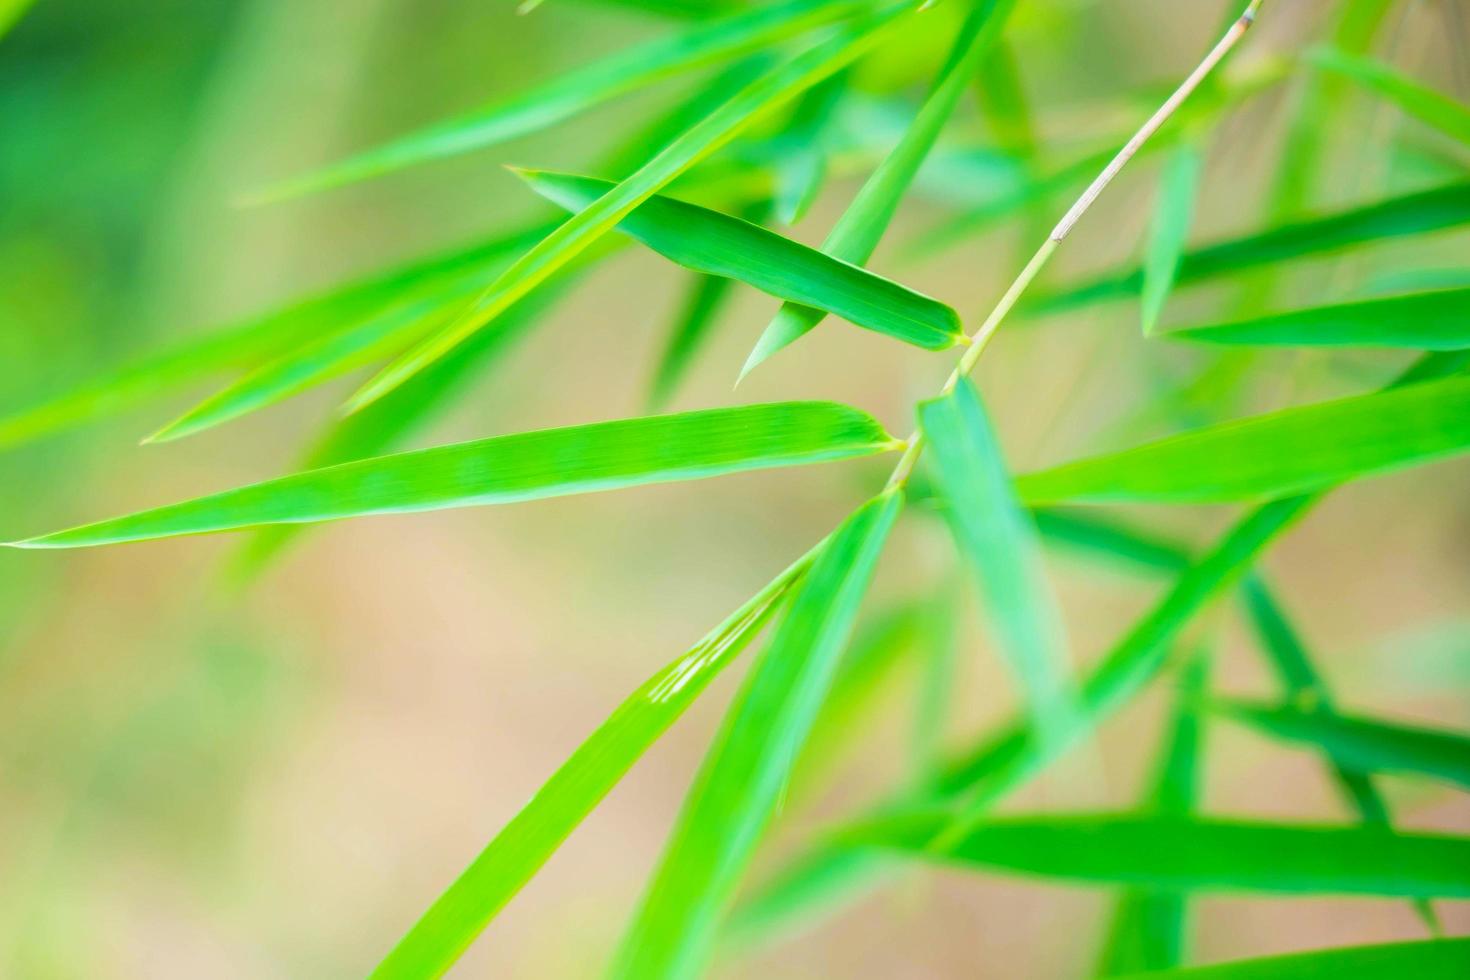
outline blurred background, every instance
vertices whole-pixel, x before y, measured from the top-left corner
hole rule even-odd
[[[347,977],[362,976],[615,704],[821,536],[884,477],[885,463],[860,462],[504,507],[351,521],[311,530],[243,589],[221,575],[239,540],[226,536],[69,553],[0,554],[0,977]],[[683,95],[683,81],[635,93],[544,134],[350,188],[265,207],[240,206],[249,191],[678,27],[677,20],[629,5],[553,0],[524,17],[509,4],[433,0],[38,0],[0,44],[0,416],[141,356],[325,287],[551,214],[500,163],[593,171],[622,135]],[[1047,173],[1126,134],[1211,45],[1237,0],[1023,0],[1006,37],[1038,130],[1035,156],[1023,158],[969,98],[873,264],[976,318],[989,308],[1077,185],[1002,207]],[[1465,725],[1470,678],[1470,468],[1462,460],[1353,485],[1335,494],[1268,554],[1264,566],[1345,707],[1401,720]],[[977,374],[1018,471],[1198,422],[1369,388],[1402,366],[1397,355],[1275,354],[1221,366],[1218,354],[1143,342],[1130,301],[1007,327]],[[1094,962],[1112,895],[1022,880],[913,869],[833,915],[728,951],[723,977],[1083,977]],[[0,537],[12,539],[288,472],[352,386],[352,377],[195,437],[157,446],[137,442],[211,389],[117,412],[0,454]],[[656,746],[473,947],[455,975],[534,979],[597,975],[617,939],[741,669],[734,669]],[[413,441],[419,445],[638,414],[690,276],[640,248],[604,261]],[[948,712],[927,712],[919,654],[905,655],[804,773],[755,873],[766,876],[816,831],[905,781],[926,738],[957,750],[1008,716],[1015,698],[967,597],[962,599]],[[732,389],[737,368],[777,304],[740,288],[669,405],[681,409],[797,398],[844,399],[907,433],[914,401],[938,389],[951,361],[831,322]],[[1193,240],[1208,241],[1270,225],[1281,150],[1311,74],[1288,59],[1332,34],[1342,4],[1273,2],[1230,70],[1254,87],[1207,136],[1208,164]],[[1319,212],[1465,177],[1470,156],[1382,103],[1344,85],[1333,90],[1322,166],[1294,209]],[[858,66],[830,133],[833,174],[793,237],[818,244],[940,64],[959,12],[949,3]],[[1280,306],[1358,295],[1413,277],[1465,281],[1470,235],[1455,230],[1309,261],[1179,295],[1167,321],[1196,323],[1266,296]],[[1205,960],[1423,934],[1404,902],[1211,898],[1199,902],[1195,951]],[[1209,730],[1204,808],[1212,814],[1350,821],[1318,759],[1222,724]],[[1008,802],[1008,810],[1132,805],[1147,781],[1170,693],[1165,681],[1104,728],[1094,757],[1065,766]],[[1470,39],[1462,0],[1400,0],[1373,34],[1370,51],[1442,91],[1470,98]],[[1092,662],[1159,593],[1162,581],[1059,551],[1051,556],[1078,662]],[[1137,261],[1159,162],[1142,159],[1062,250],[1052,285]],[[921,514],[905,521],[879,569],[870,619],[960,590],[944,528]],[[1188,638],[1217,651],[1216,688],[1266,698],[1277,691],[1232,603],[1221,604]],[[1383,788],[1402,827],[1470,831],[1470,805],[1449,792],[1386,777]],[[1223,507],[1131,512],[1133,522],[1200,547],[1231,520]],[[998,216],[952,241],[935,232],[953,216],[991,206]],[[1470,931],[1470,909],[1444,905],[1450,932]],[[1178,413],[1147,411],[1180,390]]]

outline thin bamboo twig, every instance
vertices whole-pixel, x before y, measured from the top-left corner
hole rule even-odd
[[[968,345],[957,366],[941,390],[941,396],[948,394],[971,372],[1001,324],[1076,225],[1141,148],[1178,110],[1200,85],[1238,44],[1256,20],[1264,0],[1252,0],[1200,63],[1109,162],[1061,219],[1044,242],[1009,287],[978,329],[968,339]],[[916,432],[908,439],[905,451],[888,480],[884,490],[905,486],[924,448],[923,434]]]

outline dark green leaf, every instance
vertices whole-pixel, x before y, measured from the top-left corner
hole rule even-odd
[[[1453,350],[1470,348],[1470,288],[1455,288],[1290,311],[1216,325],[1195,327],[1170,332],[1167,338],[1229,345],[1409,348],[1423,350]]]
[[[1265,958],[1233,961],[1207,966],[1131,975],[1124,980],[1349,980],[1462,980],[1470,971],[1470,939],[1452,939],[1337,948]]]

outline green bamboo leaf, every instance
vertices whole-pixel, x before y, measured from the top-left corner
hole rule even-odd
[[[992,56],[979,64],[976,79],[982,113],[999,147],[1007,153],[1029,164],[1039,156],[1037,129],[1013,45],[1002,41]]]
[[[742,130],[819,81],[846,66],[879,43],[901,14],[913,9],[921,0],[902,0],[840,31],[833,37],[756,79],[675,139],[659,153],[591,205],[570,218],[513,264],[453,323],[382,370],[349,400],[348,408],[357,411],[450,351],[596,241],[638,206],[684,172],[734,139]]]
[[[842,71],[808,90],[798,101],[790,120],[775,138],[783,150],[778,159],[775,177],[774,209],[777,219],[788,227],[796,224],[804,217],[816,199],[826,178],[829,154],[825,143],[827,132],[849,83],[850,72]]]
[[[1461,733],[1403,725],[1337,713],[1286,706],[1272,706],[1236,701],[1213,703],[1212,710],[1273,737],[1318,748],[1340,764],[1363,773],[1390,772],[1438,778],[1470,789],[1470,736]]]
[[[840,260],[857,265],[865,264],[871,257],[923,163],[928,156],[979,64],[987,58],[1000,36],[1016,0],[982,0],[976,3],[960,32],[947,61],[937,77],[919,111],[897,145],[872,174],[823,242],[822,251]],[[741,371],[741,379],[767,358],[813,329],[826,315],[817,305],[784,304],[757,342]]]
[[[920,428],[930,447],[931,469],[959,550],[978,581],[1002,651],[1025,692],[1036,733],[1041,742],[1061,742],[1075,722],[1075,708],[1069,677],[1067,642],[1058,603],[1045,574],[1036,529],[1016,497],[997,438],[977,392],[969,382],[961,381],[949,395],[922,404],[919,409]]]
[[[24,15],[34,2],[34,0],[0,0],[0,38],[8,33]]]
[[[1187,956],[1189,905],[1186,891],[1131,888],[1124,892],[1115,908],[1098,973],[1104,977],[1134,971],[1167,969],[1182,964]],[[1168,737],[1152,789],[1143,804],[1147,812],[1162,816],[1187,818],[1198,805],[1201,763],[1202,724],[1196,706],[1205,691],[1209,658],[1201,651],[1187,665],[1171,719]]]
[[[632,48],[576,71],[566,72],[539,86],[466,115],[445,120],[384,145],[323,168],[266,188],[253,197],[260,202],[276,201],[377,177],[400,169],[481,149],[551,127],[617,96],[702,67],[770,47],[820,27],[856,16],[874,5],[875,0],[788,0],[697,25],[682,33]]]
[[[1377,829],[1140,817],[1106,814],[997,818],[976,827],[947,847],[933,846],[951,824],[948,812],[921,812],[882,819],[850,829],[843,836],[853,844],[878,847],[935,860],[1074,881],[1142,885],[1150,887],[1286,894],[1323,894],[1434,898],[1470,898],[1470,838],[1427,834],[1400,834]]]
[[[1216,502],[1246,500],[1304,491],[1454,455],[1470,448],[1470,378],[1458,377],[1290,409],[1196,430],[1121,452],[1078,461],[1019,478],[1016,485],[1029,503],[1083,502]]]
[[[648,400],[649,409],[656,409],[666,405],[687,372],[697,351],[708,337],[720,312],[727,304],[736,280],[698,273],[691,282],[652,379]]]
[[[1470,145],[1470,108],[1458,101],[1405,76],[1388,66],[1371,58],[1359,57],[1331,48],[1319,48],[1310,53],[1309,60],[1317,67],[1350,79],[1394,103],[1407,114],[1457,140]]]
[[[378,457],[312,470],[164,507],[9,544],[21,548],[72,548],[248,528],[264,525],[306,523],[377,514],[398,513],[521,501],[867,455],[899,447],[874,419],[855,409],[834,403],[794,402],[656,416],[529,432]]]
[[[680,265],[704,273],[742,281],[772,295],[828,309],[855,324],[926,349],[941,350],[954,346],[963,335],[958,315],[949,307],[903,286],[740,219],[671,198],[654,195],[621,220],[617,228]],[[548,172],[520,171],[521,176],[540,194],[570,210],[586,208],[615,185],[605,180]]]
[[[659,671],[624,700],[592,735],[587,738],[405,935],[371,975],[377,979],[440,977],[640,758],[761,630],[808,568],[819,549],[815,549],[786,570],[685,653]]]
[[[1331,214],[1285,224],[1260,233],[1233,239],[1185,253],[1175,281],[1179,285],[1191,285],[1242,271],[1309,256],[1327,254],[1399,238],[1448,229],[1470,223],[1470,182],[1460,182]],[[1034,300],[1024,305],[1031,312],[1058,312],[1095,302],[1137,295],[1142,288],[1143,274],[1140,269],[1111,274]]]
[[[1435,940],[1338,948],[1263,958],[1233,961],[1206,966],[1130,975],[1119,980],[1334,980],[1339,977],[1360,980],[1460,980],[1470,972],[1470,939]]]
[[[1440,351],[1470,348],[1470,287],[1407,294],[1277,313],[1221,324],[1187,328],[1167,333],[1168,339],[1231,345],[1401,348]]]
[[[1141,313],[1143,336],[1148,337],[1154,334],[1179,270],[1191,228],[1204,160],[1200,148],[1191,140],[1183,140],[1173,149],[1164,165],[1158,199],[1155,205],[1143,270]]]
[[[1085,552],[1103,555],[1118,563],[1148,571],[1178,573],[1190,564],[1190,551],[1176,542],[1107,520],[1090,515],[1049,509],[1037,509],[1032,515],[1039,532],[1048,543]]]
[[[902,505],[901,492],[888,492],[858,510],[838,529],[816,557],[766,652],[758,659],[734,703],[692,787],[664,855],[624,941],[612,975],[640,980],[667,980],[698,975],[710,953],[718,922],[771,816],[829,688],[886,536]]]

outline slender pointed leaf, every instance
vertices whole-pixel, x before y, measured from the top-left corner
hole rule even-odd
[[[691,365],[694,356],[710,333],[719,314],[728,302],[735,280],[706,274],[696,274],[690,285],[654,374],[649,393],[648,404],[653,410],[666,405]]]
[[[891,450],[898,445],[874,419],[855,409],[833,403],[797,402],[683,413],[529,432],[367,459],[310,471],[11,544],[27,548],[81,547],[282,524],[305,523],[361,516],[512,502],[664,482],[704,478],[742,471],[855,457]]]
[[[1285,894],[1322,894],[1436,898],[1470,898],[1470,837],[1396,833],[1373,829],[1084,814],[990,819],[942,850],[931,846],[950,824],[949,814],[934,811],[891,817],[852,829],[845,835],[851,842],[959,864],[1081,882],[1134,884],[1152,887]]]
[[[1229,718],[1252,727],[1269,736],[1318,748],[1340,764],[1362,773],[1389,772],[1431,777],[1470,788],[1470,737],[1462,733],[1411,726],[1317,710],[1229,701],[1213,704],[1213,709]]]
[[[1203,155],[1194,141],[1182,140],[1171,152],[1164,166],[1143,266],[1141,312],[1143,336],[1148,337],[1154,334],[1178,273],[1192,224],[1203,164]]]
[[[1059,546],[1105,555],[1118,562],[1145,570],[1178,573],[1190,564],[1190,551],[1176,542],[1086,514],[1046,509],[1041,509],[1032,513],[1037,529],[1044,539]]]
[[[763,49],[822,26],[850,18],[873,6],[873,0],[791,0],[738,13],[634,48],[575,71],[562,73],[548,82],[464,116],[449,119],[337,163],[267,188],[256,197],[262,201],[280,200],[376,177],[404,168],[481,149],[553,126],[612,98],[701,67]]]
[[[1346,77],[1394,103],[1407,114],[1457,140],[1470,145],[1470,107],[1403,75],[1387,65],[1369,58],[1358,57],[1330,48],[1320,48],[1311,53],[1311,62],[1317,67]]]
[[[878,44],[899,15],[914,8],[918,0],[903,0],[838,32],[835,36],[756,79],[685,132],[601,198],[566,221],[507,270],[449,326],[382,370],[349,400],[351,410],[360,409],[449,352],[613,228],[626,215],[681,174],[735,138],[745,128],[811,86],[838,71]]]
[[[923,105],[900,141],[870,177],[824,241],[822,251],[843,261],[859,265],[867,263],[895,215],[902,199],[937,140],[978,65],[985,60],[999,38],[1016,0],[983,0],[977,3],[963,26],[946,63],[935,80]],[[742,369],[742,378],[767,358],[813,329],[826,315],[820,308],[790,302],[783,305],[757,342]]]
[[[1295,408],[1189,432],[1122,452],[1087,459],[1021,477],[1016,485],[1029,503],[1142,501],[1147,502],[1216,502],[1258,499],[1267,496],[1304,491],[1458,454],[1470,447],[1470,378],[1458,377]]]
[[[1470,939],[1435,939],[1437,940],[1335,948],[1270,957],[1232,961],[1206,966],[1130,975],[1119,980],[1340,980],[1345,977],[1354,980],[1461,980],[1470,972]]]
[[[860,326],[926,349],[941,350],[954,346],[963,335],[958,315],[948,306],[903,286],[743,220],[671,198],[654,195],[620,220],[618,229],[682,266],[704,273],[739,280],[772,295],[827,309]],[[522,176],[538,193],[571,210],[589,207],[615,185],[595,178],[523,170]]]
[[[641,980],[668,980],[699,975],[710,952],[718,921],[755,849],[827,693],[885,538],[901,507],[902,494],[891,491],[860,508],[834,534],[815,559],[766,652],[756,662],[696,778],[662,860],[624,941],[613,976]]]
[[[1061,741],[1074,723],[1075,708],[1069,678],[1067,643],[1058,602],[1045,574],[1036,529],[1016,497],[998,441],[979,396],[969,381],[961,381],[949,395],[922,404],[919,409],[920,427],[930,447],[931,469],[959,550],[978,581],[1001,650],[1025,692],[1035,729],[1042,742]]]
[[[1453,288],[1289,311],[1220,324],[1170,331],[1167,338],[1213,344],[1267,346],[1400,348],[1444,351],[1470,348],[1470,288]]]
[[[660,670],[634,692],[575,751],[405,935],[371,975],[377,979],[441,977],[502,908],[525,885],[588,814],[763,627],[807,569],[818,549],[814,549],[775,579],[684,654]]]
[[[788,149],[780,156],[775,177],[774,209],[778,220],[789,228],[803,218],[819,194],[827,173],[828,153],[825,143],[826,134],[849,83],[849,72],[844,71],[811,88],[798,102],[791,119],[776,139]]]

